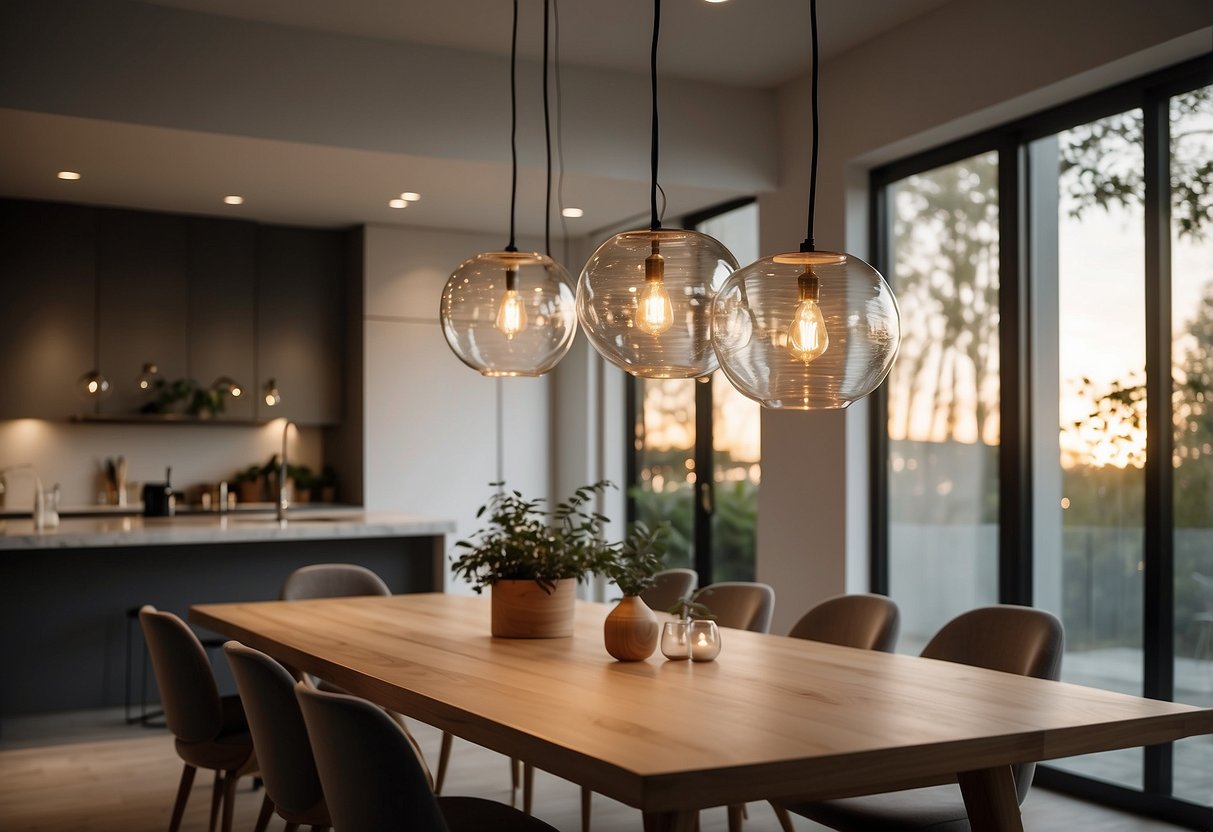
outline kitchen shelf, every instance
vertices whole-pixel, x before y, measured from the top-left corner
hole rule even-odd
[[[260,420],[237,418],[227,418],[222,416],[210,417],[201,417],[177,414],[87,414],[74,416],[69,420],[76,423],[90,423],[123,424],[127,425],[176,424],[226,426],[264,426],[275,420]]]

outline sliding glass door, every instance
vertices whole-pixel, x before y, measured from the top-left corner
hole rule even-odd
[[[903,349],[874,410],[872,589],[889,593],[904,611],[901,649],[914,653],[952,614],[988,602],[1032,604],[1056,613],[1067,630],[1063,680],[1153,698],[1213,706],[1213,59],[1202,59],[872,172],[877,261],[897,291],[903,326]],[[1213,737],[1199,737],[1168,745],[1051,761],[1036,776],[1049,784],[1202,829],[1213,828]]]

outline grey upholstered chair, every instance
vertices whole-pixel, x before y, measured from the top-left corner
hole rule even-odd
[[[689,595],[697,585],[698,575],[694,570],[685,568],[672,568],[657,573],[654,584],[648,589],[641,593],[641,598],[652,610],[661,612],[668,611],[680,599]]]
[[[715,617],[716,622],[720,626],[765,633],[769,632],[775,601],[774,589],[765,583],[739,581],[714,583],[697,591],[694,600],[707,606]]]
[[[950,621],[934,636],[921,653],[923,657],[943,660],[1044,679],[1058,679],[1064,646],[1063,626],[1053,615],[1043,610],[1014,606],[992,606],[969,611]],[[802,804],[780,803],[787,809],[840,832],[867,832],[875,829],[905,832],[928,829],[932,832],[968,832],[970,828],[961,792],[957,785],[944,785],[886,794]],[[1013,766],[1018,801],[1022,804],[1031,784],[1035,762]]]
[[[296,569],[286,579],[279,594],[283,601],[338,597],[369,596],[390,596],[391,591],[384,581],[371,570],[359,565],[333,563],[309,565]]]
[[[390,829],[431,830],[435,832],[478,832],[495,829],[504,832],[555,832],[551,826],[496,801],[469,797],[436,797],[429,788],[422,769],[402,729],[379,708],[360,698],[315,690],[300,682],[295,688],[315,756],[316,764],[335,828],[344,832],[379,832]]]
[[[228,641],[224,648],[245,708],[267,796],[277,812],[287,823],[288,832],[304,823],[316,830],[332,826],[307,732],[294,690],[295,680],[283,666],[267,655],[235,641]]]
[[[235,786],[239,777],[256,772],[258,765],[243,708],[238,696],[220,697],[211,666],[204,648],[190,628],[176,615],[146,605],[140,609],[139,616],[159,689],[167,724],[175,738],[175,748],[184,766],[169,826],[170,832],[178,830],[198,767],[215,770],[209,829],[213,829],[220,807],[223,814],[222,831],[230,832],[232,826]],[[256,828],[259,832],[265,829],[270,810],[267,798]]]
[[[887,596],[872,594],[851,594],[832,597],[814,606],[794,625],[789,633],[791,637],[868,650],[892,652],[896,643],[899,627],[899,612],[895,603]]]

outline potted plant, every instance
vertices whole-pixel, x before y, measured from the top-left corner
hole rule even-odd
[[[602,530],[607,518],[590,510],[589,502],[611,485],[604,480],[578,489],[548,512],[542,499],[528,500],[518,491],[505,491],[503,482],[489,484],[500,489],[477,513],[477,519],[487,514],[488,524],[469,539],[455,543],[462,552],[453,562],[453,573],[469,582],[477,594],[492,586],[492,634],[497,637],[534,638],[572,636],[575,584],[589,572],[601,572],[614,557],[614,550],[602,541]]]
[[[653,585],[656,574],[661,570],[670,532],[669,525],[662,524],[651,530],[643,522],[637,522],[632,528],[603,572],[616,583],[624,596],[604,621],[604,641],[607,652],[619,661],[642,661],[652,654],[657,644],[659,627],[656,615],[640,597],[641,593]]]
[[[240,503],[253,503],[262,501],[263,493],[261,474],[261,467],[257,465],[252,465],[237,473],[233,480],[237,491],[237,497]]]

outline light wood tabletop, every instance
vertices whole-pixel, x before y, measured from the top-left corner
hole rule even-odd
[[[960,781],[974,830],[1022,830],[1009,765],[1104,750],[1155,744],[1213,731],[1213,711],[928,659],[863,651],[789,638],[724,629],[722,655],[712,663],[668,662],[658,653],[645,662],[617,663],[604,651],[602,629],[607,605],[578,603],[575,636],[561,639],[509,640],[489,637],[489,599],[438,594],[193,606],[190,619],[389,708],[537,766],[645,811],[645,829],[690,829],[697,809],[771,798],[814,800]]]

